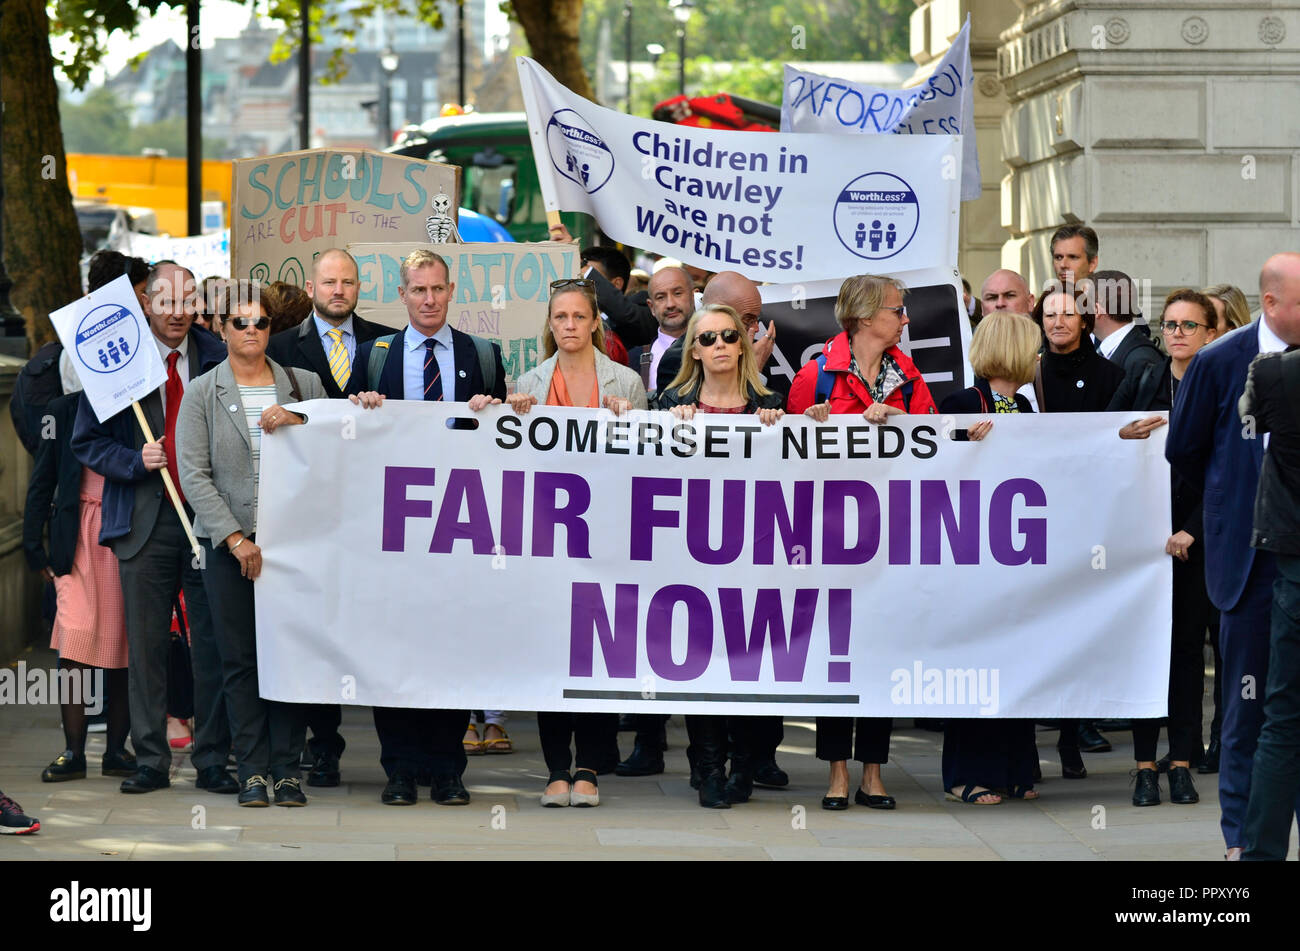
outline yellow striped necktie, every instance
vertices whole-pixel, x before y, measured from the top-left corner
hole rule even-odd
[[[331,338],[332,343],[328,357],[330,371],[339,388],[342,389],[346,387],[350,376],[350,360],[347,350],[342,341],[343,329],[336,328],[327,331],[327,335]]]

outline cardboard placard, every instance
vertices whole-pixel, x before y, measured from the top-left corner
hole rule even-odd
[[[231,276],[264,282],[283,281],[301,286],[309,278],[314,257],[330,248],[342,248],[353,242],[408,242],[412,245],[448,238],[459,207],[460,167],[369,150],[315,149],[240,160],[234,163],[231,239]]]

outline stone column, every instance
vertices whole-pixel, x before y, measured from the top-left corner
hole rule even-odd
[[[983,181],[983,197],[961,204],[958,266],[977,294],[984,277],[1001,266],[1002,248],[1007,236],[1000,219],[1000,185],[1006,170],[1001,159],[1001,121],[1007,102],[998,74],[997,55],[1001,33],[1014,23],[1019,11],[1013,0],[916,0],[917,6],[911,17],[911,57],[918,67],[914,82],[928,76],[936,61],[945,54],[969,13],[971,20],[971,60],[975,86],[973,94],[977,143]]]
[[[1002,125],[1002,157],[1010,169],[1002,188],[1002,223],[1012,236],[1003,246],[1002,264],[1020,271],[1038,286],[1051,277],[1049,238],[1061,223],[1083,221],[1099,231],[1101,267],[1118,268],[1149,284],[1154,309],[1171,288],[1229,281],[1255,301],[1259,268],[1270,252],[1300,249],[1300,95],[1300,0],[1207,3],[1082,0],[1017,0],[1021,16],[1002,35],[997,72],[1010,103]]]

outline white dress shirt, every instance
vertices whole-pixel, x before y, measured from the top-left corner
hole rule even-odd
[[[1100,355],[1110,361],[1110,359],[1128,333],[1133,330],[1134,324],[1129,322],[1099,341],[1097,349]]]
[[[176,370],[181,382],[182,392],[187,385],[190,377],[188,366],[188,348],[189,338],[188,333],[182,340],[180,345],[173,350],[155,336],[154,339],[163,363],[164,371],[166,371],[169,354],[176,352],[181,355],[176,364]],[[159,391],[165,418],[166,412],[166,384]]]
[[[404,332],[404,362],[403,366],[404,398],[410,400],[424,400],[424,367],[427,356],[425,342],[428,338],[408,325]],[[443,401],[455,401],[456,373],[452,332],[450,324],[445,322],[432,337],[436,342],[434,352],[440,370]]]

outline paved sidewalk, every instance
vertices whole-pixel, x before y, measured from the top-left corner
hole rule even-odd
[[[787,790],[757,790],[752,802],[725,810],[702,810],[687,782],[685,729],[680,716],[669,721],[668,773],[648,778],[601,777],[598,809],[543,809],[537,804],[547,776],[538,745],[534,715],[515,714],[508,725],[517,753],[471,757],[465,780],[474,800],[467,807],[440,807],[423,797],[415,807],[386,807],[378,799],[384,783],[369,709],[348,708],[344,718],[343,786],[333,789],[307,789],[308,808],[244,809],[230,797],[198,792],[187,756],[174,762],[171,789],[131,797],[117,792],[120,780],[98,775],[105,735],[90,735],[87,780],[43,785],[38,774],[63,748],[57,707],[0,706],[0,787],[43,823],[40,834],[0,839],[0,862],[15,859],[565,859],[1109,859],[1220,860],[1224,851],[1218,825],[1217,776],[1195,776],[1202,801],[1194,806],[1172,806],[1163,778],[1161,807],[1135,809],[1130,805],[1131,735],[1110,733],[1115,752],[1085,755],[1088,780],[1062,781],[1054,754],[1055,731],[1039,733],[1045,779],[1038,802],[1007,801],[994,807],[945,802],[939,781],[941,733],[896,728],[884,780],[900,806],[892,813],[857,807],[835,814],[820,809],[827,769],[813,757],[813,720],[789,718],[778,760],[792,779]],[[36,651],[24,658],[29,667],[50,663],[50,652]],[[624,754],[631,750],[632,734],[619,734]]]

